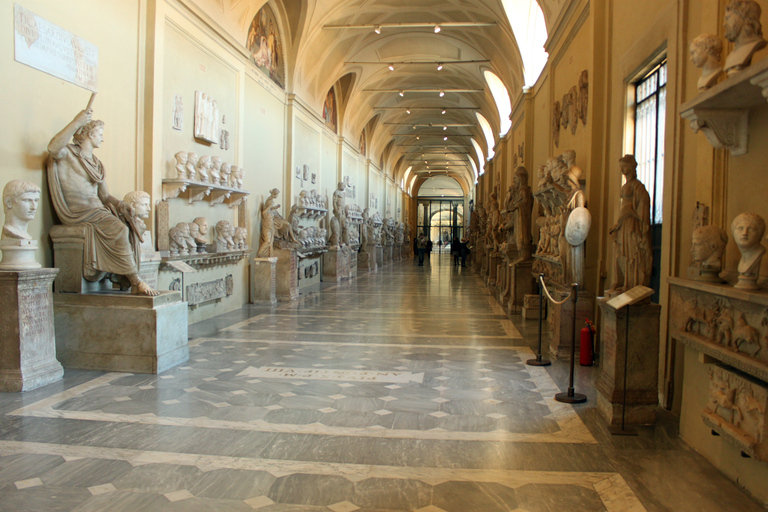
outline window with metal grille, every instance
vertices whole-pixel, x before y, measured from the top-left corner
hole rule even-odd
[[[651,224],[661,224],[662,220],[663,179],[664,167],[664,152],[667,68],[667,62],[664,60],[635,84],[635,157],[638,163],[637,174],[638,178],[645,186],[649,193],[651,200]]]

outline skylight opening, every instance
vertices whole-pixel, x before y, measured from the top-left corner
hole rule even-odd
[[[495,155],[494,146],[495,148],[495,138],[490,124],[484,116],[478,112],[476,112],[476,116],[480,124],[486,140],[488,151],[488,155],[487,160],[491,160]],[[486,161],[480,160],[484,163]]]
[[[504,84],[497,75],[490,71],[485,71],[484,76],[492,94],[498,110],[500,121],[500,138],[508,133],[512,125],[510,117],[511,113],[511,101],[507,90]]]
[[[530,87],[535,84],[547,61],[548,55],[544,49],[544,45],[547,39],[547,31],[543,13],[536,0],[502,0],[507,16],[515,36],[522,57],[524,72],[525,86]]]

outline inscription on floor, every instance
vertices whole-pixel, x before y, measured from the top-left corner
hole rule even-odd
[[[423,383],[424,372],[417,373],[398,371],[366,371],[335,369],[298,368],[276,367],[249,367],[236,376],[241,377],[253,377],[287,379],[357,381],[391,383],[406,383],[410,382]]]

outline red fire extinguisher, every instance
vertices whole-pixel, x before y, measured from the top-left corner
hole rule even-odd
[[[585,327],[581,329],[580,336],[580,366],[592,366],[594,359],[594,336],[595,332],[593,323],[587,318]]]

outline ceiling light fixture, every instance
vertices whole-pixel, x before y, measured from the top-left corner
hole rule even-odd
[[[437,66],[437,70],[439,71],[443,69],[443,65],[442,63],[438,63]]]
[[[435,25],[434,30],[435,33],[439,33],[441,30],[441,26],[438,24],[439,25]]]
[[[407,114],[409,114],[410,116],[411,112],[411,111],[408,107],[406,110]]]
[[[388,68],[390,71],[394,71],[394,69],[395,69],[393,64],[389,64],[388,67]]]
[[[381,26],[378,26],[378,25],[374,27],[374,32],[377,34],[381,34]]]
[[[443,115],[446,114],[446,110],[442,110],[441,114]]]
[[[439,97],[442,97],[440,98],[444,97],[445,93],[442,89],[439,93]]]
[[[402,90],[399,91],[399,96],[403,97],[404,95],[404,91]]]
[[[447,126],[444,125],[443,128],[444,131],[447,130]]]
[[[449,140],[448,139],[448,137],[446,136],[442,139],[445,141]]]

